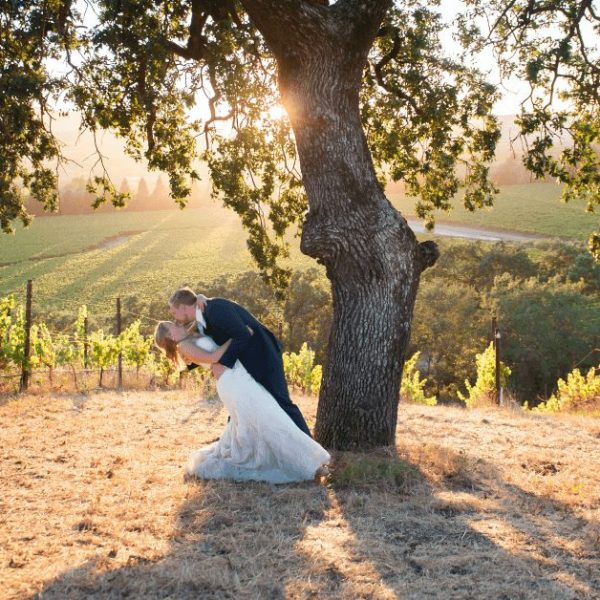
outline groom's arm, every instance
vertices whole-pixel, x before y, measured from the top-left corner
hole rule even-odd
[[[244,322],[234,307],[225,302],[220,302],[214,299],[208,317],[212,326],[218,328],[222,331],[225,337],[232,340],[231,344],[218,362],[226,367],[231,368],[233,367],[241,352],[247,347],[251,340],[253,334],[249,328]]]

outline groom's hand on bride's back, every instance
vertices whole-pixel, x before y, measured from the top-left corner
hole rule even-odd
[[[211,369],[213,376],[218,380],[222,374],[227,370],[227,367],[219,363],[214,363],[211,365]],[[187,371],[191,371],[199,367],[200,365],[193,363],[187,364]]]

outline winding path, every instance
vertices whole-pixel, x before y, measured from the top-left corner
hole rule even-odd
[[[480,229],[464,225],[457,225],[445,223],[436,223],[434,231],[430,232],[426,231],[423,221],[413,218],[407,218],[408,224],[415,233],[428,233],[431,235],[479,240],[491,242],[499,241],[522,242],[532,241],[542,239],[546,239],[550,237],[539,234],[501,230]]]

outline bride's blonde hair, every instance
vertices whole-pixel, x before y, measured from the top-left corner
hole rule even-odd
[[[164,352],[168,359],[172,361],[175,366],[178,370],[183,370],[186,368],[186,364],[178,350],[177,343],[170,337],[169,326],[174,324],[170,321],[160,321],[157,326],[154,333],[154,337],[155,345]]]

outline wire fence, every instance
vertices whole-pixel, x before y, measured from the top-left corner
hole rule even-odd
[[[176,389],[197,391],[201,397],[211,398],[216,396],[216,389],[214,380],[209,371],[197,369],[189,372],[185,371],[180,373],[175,379],[166,378],[146,369],[139,369],[123,368],[120,379],[117,367],[106,369],[73,367],[75,368],[34,369],[30,371],[28,380],[27,391],[21,387],[22,373],[0,374],[0,393],[8,394],[25,392],[32,393],[38,393],[50,391],[71,392],[85,392],[105,390],[147,390],[151,391]]]
[[[17,387],[20,392],[28,391],[33,377],[38,384],[44,378],[53,385],[60,379],[60,385],[67,385],[65,377],[70,378],[77,389],[92,387],[92,376],[98,377],[96,387],[108,386],[122,389],[126,386],[140,387],[140,382],[146,382],[142,385],[149,388],[197,385],[207,387],[207,377],[204,369],[198,369],[194,372],[178,374],[163,365],[162,371],[150,370],[141,367],[127,368],[123,363],[123,351],[120,346],[115,358],[114,364],[89,368],[92,343],[99,343],[89,331],[87,312],[88,308],[102,308],[102,312],[93,310],[94,318],[99,316],[112,320],[114,333],[117,340],[124,331],[123,323],[125,318],[141,320],[154,324],[161,322],[152,316],[124,308],[121,296],[108,298],[104,301],[90,301],[82,302],[61,296],[52,297],[54,301],[60,301],[62,307],[78,315],[84,306],[87,314],[83,322],[83,331],[77,333],[67,332],[47,332],[53,340],[60,339],[60,344],[70,344],[79,349],[82,364],[78,365],[73,364],[69,367],[53,365],[51,358],[45,361],[43,356],[37,356],[37,362],[41,363],[37,369],[32,367],[32,345],[39,343],[39,337],[32,340],[32,331],[36,323],[37,312],[33,311],[34,303],[34,294],[33,281],[29,280],[25,289],[3,292],[1,297],[24,298],[24,320],[22,333],[24,340],[19,339],[20,346],[17,360],[8,361],[2,359],[6,353],[0,352],[0,391],[7,391],[6,388]],[[0,342],[0,347],[9,343],[10,325]],[[115,307],[112,313],[105,312],[109,301]],[[144,344],[148,344],[148,338],[144,338]],[[18,370],[8,370],[16,366]],[[11,317],[10,307],[7,316]]]
[[[32,377],[38,383],[44,379],[53,384],[59,381],[61,385],[67,386],[66,378],[71,378],[75,387],[79,389],[88,389],[92,387],[113,387],[120,390],[126,387],[139,387],[144,385],[148,388],[198,385],[206,388],[209,377],[204,369],[198,369],[193,372],[180,374],[177,378],[176,373],[166,371],[162,373],[142,368],[129,368],[123,364],[123,350],[118,352],[114,366],[88,368],[90,364],[90,347],[92,336],[88,329],[88,318],[85,319],[82,336],[66,332],[49,332],[54,336],[60,336],[61,342],[80,347],[83,351],[82,364],[67,368],[42,366],[36,369],[31,366],[31,344],[37,341],[30,336],[38,314],[35,310],[33,281],[29,280],[25,288],[3,291],[0,297],[11,297],[25,299],[25,321],[24,326],[25,342],[20,363],[6,364],[0,350],[0,392],[15,389],[19,391],[27,391]],[[118,337],[123,331],[124,318],[138,320],[156,324],[161,321],[148,314],[126,308],[123,301],[135,301],[137,297],[108,297],[103,300],[88,300],[84,302],[62,295],[53,295],[52,300],[57,301],[74,315],[79,313],[82,307],[97,309],[89,313],[95,317],[102,317],[113,322],[112,328]],[[502,392],[499,375],[500,371],[501,347],[506,342],[494,317],[491,333],[496,359],[495,396],[496,403],[501,404]],[[596,345],[582,357],[573,357],[573,368],[579,367],[593,355],[600,357],[600,348]],[[115,307],[111,313],[106,310],[111,303]],[[0,337],[0,348],[5,341]]]

